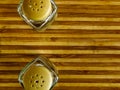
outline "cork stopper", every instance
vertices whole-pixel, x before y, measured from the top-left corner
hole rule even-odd
[[[52,10],[52,6],[50,0],[24,0],[22,8],[23,8],[23,11],[27,18],[35,21],[41,21],[46,19],[50,14]]]
[[[25,90],[50,90],[50,88],[52,85],[52,80],[53,80],[51,72],[46,68],[42,66],[36,66],[34,65],[32,66],[28,69],[24,75],[23,79],[23,83]]]

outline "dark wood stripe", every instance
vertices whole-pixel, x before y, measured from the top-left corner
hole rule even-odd
[[[69,79],[65,78],[67,79],[61,79],[60,78],[59,83],[120,83],[120,79]],[[0,79],[1,83],[18,83],[18,80],[16,79]]]
[[[120,24],[120,22],[116,22],[112,21],[113,22],[107,21],[69,21],[71,22],[63,21],[56,21],[52,24],[55,25],[74,25],[72,24],[77,25],[87,25],[92,26],[90,25],[95,26],[95,25],[98,26],[119,26]],[[5,25],[3,24],[14,25],[22,25],[27,24],[25,22],[21,21],[13,21],[15,20],[11,21],[4,21],[0,20],[0,24],[3,25],[1,24]]]
[[[90,25],[95,26],[93,25],[100,26],[98,25],[103,26],[119,26],[120,24],[120,22],[116,22],[104,21],[106,22],[102,21],[72,21],[68,22],[64,21],[57,21],[52,24],[57,25],[87,25],[92,26]]]
[[[9,58],[16,58],[14,57],[20,58],[18,57],[30,58],[28,57],[34,58],[39,57],[37,56],[42,55],[48,58],[92,58],[90,59],[95,58],[120,58],[120,55],[118,54],[111,54],[113,55],[109,54],[53,54],[55,55],[51,54],[34,54],[36,55],[32,54],[2,54],[1,53],[0,58],[8,57]]]
[[[105,1],[106,2],[110,2],[114,0],[102,0],[102,1],[101,0],[97,0],[97,1],[101,1],[102,2],[103,1],[104,2]],[[56,0],[59,1],[74,1],[72,0]],[[79,0],[82,1],[88,1],[89,3],[89,0]],[[116,2],[118,1],[119,3],[119,0],[115,0],[113,1]],[[96,0],[90,0],[95,2]],[[73,0],[76,1],[80,1],[78,0]],[[86,4],[87,4],[87,3],[86,2]]]
[[[118,87],[71,87],[73,86],[67,87],[64,86],[60,88],[58,87],[56,87],[52,90],[65,90],[69,89],[70,90],[75,90],[73,89],[77,90],[81,90],[79,89],[86,90],[119,90],[120,88]],[[24,88],[20,87],[0,87],[0,90],[22,90]]]
[[[69,33],[75,34],[73,33],[78,33],[80,30],[80,34],[120,34],[120,30],[99,30],[99,28],[95,30],[89,30],[85,29],[87,30],[79,29],[73,29],[75,30],[69,29],[70,30],[66,29],[68,30],[64,29],[58,29],[52,30],[54,29],[48,29],[44,32],[41,32],[41,34],[46,34],[44,33],[48,34],[52,34],[55,33],[53,34],[60,33],[58,34],[66,33],[70,34]],[[34,34],[39,33],[34,30],[28,29],[16,29],[18,30],[14,29],[0,29],[0,33],[4,33],[2,34],[9,33],[17,33],[15,34],[19,33],[30,34]],[[12,38],[10,39],[14,39],[16,38]]]
[[[18,13],[16,12],[11,12],[13,13],[9,12],[0,12],[0,17],[19,17]]]
[[[2,50],[9,50],[7,49],[12,50],[20,50],[18,49],[25,50],[23,49],[28,50],[51,50],[52,47],[52,50],[120,50],[120,47],[118,46],[55,46],[57,45],[53,46],[33,46],[29,45],[23,46],[25,45],[21,46],[23,45],[1,45],[0,48]]]
[[[95,11],[100,10],[116,10],[120,8],[120,6],[118,5],[81,5],[83,4],[79,5],[71,5],[68,4],[64,5],[59,5],[58,8],[60,9],[64,9],[62,10],[67,9],[76,9],[83,10],[81,9],[85,10],[83,9],[88,10],[97,10]],[[67,8],[70,7],[72,8]]]
[[[20,71],[21,70],[11,70],[5,71],[1,70],[3,71],[0,70],[0,75],[19,75]],[[9,68],[9,67],[8,66],[8,68]]]
[[[66,75],[120,75],[120,71],[111,71],[113,70],[109,71],[105,71],[107,70],[101,71],[103,70],[96,71],[98,70],[91,70],[93,71],[89,70],[59,70],[59,74]]]
[[[56,66],[64,66],[64,67],[68,66],[81,67],[90,67],[88,66],[93,67],[103,67],[112,66],[119,67],[120,65],[120,63],[113,63],[115,62],[109,63],[110,62],[105,63],[97,62],[99,63],[91,62],[93,63],[89,63],[75,62],[62,62],[64,63],[60,62],[55,63]]]
[[[55,90],[68,90],[66,89],[73,90],[81,90],[79,89],[84,90],[119,90],[120,88],[118,87],[73,87],[71,86],[67,87],[63,86],[62,88],[56,87]]]
[[[0,79],[0,83],[19,83],[17,79]]]
[[[117,18],[119,17],[119,14],[106,14],[102,13],[104,14],[100,14],[88,13],[77,13],[79,12],[73,13],[71,13],[67,12],[69,13],[66,13],[62,14],[64,13],[59,13],[58,16],[61,17],[89,17],[87,16],[92,17],[99,17],[112,18],[112,17]]]
[[[20,90],[24,88],[21,87],[0,87],[0,90]]]
[[[90,10],[116,10],[120,8],[120,6],[118,5],[107,5],[109,6],[103,5],[81,5],[83,4],[79,5],[73,5],[65,4],[67,5],[60,4],[62,5],[58,5],[59,10],[62,9],[60,10],[69,9],[77,9],[81,10],[79,9],[83,10],[81,9],[85,10],[83,9]],[[7,10],[12,9],[11,11],[12,13],[15,9],[16,8],[18,7],[18,4],[3,4],[5,5],[1,4],[0,5],[0,9],[9,9]],[[70,7],[72,8],[67,8]],[[69,1],[70,1],[71,0],[69,0]]]
[[[114,62],[109,63],[111,62],[104,62],[103,63],[101,62],[96,63],[98,62],[95,63],[95,62],[90,63],[86,62],[88,63],[82,62],[55,62],[54,64],[57,66],[62,66],[67,67],[68,66],[81,67],[86,67],[84,66],[89,67],[89,66],[92,67],[105,67],[109,66],[107,67],[111,66],[112,68],[112,66],[119,67],[120,65],[120,64],[118,61],[117,63],[113,61]],[[21,66],[19,67],[23,66],[22,67],[26,65],[28,62],[18,62],[20,63],[16,62],[0,62],[0,66],[7,66],[5,67],[14,66]],[[18,59],[19,61],[19,58]]]
[[[63,13],[62,12],[58,13],[59,18],[60,17],[64,17],[62,16],[67,17],[88,17],[86,16],[93,17],[104,17],[108,18],[106,17],[111,18],[109,17],[113,18],[111,17],[118,18],[120,14],[119,13],[117,14],[112,14],[114,13],[108,14],[103,14],[105,13],[101,14],[89,13],[77,13],[79,12],[73,13],[69,12],[65,13],[66,12]],[[11,12],[13,13],[9,12],[0,12],[0,17],[19,17],[19,16],[17,12]]]
[[[24,63],[20,62],[21,63],[15,62],[0,62],[0,66],[4,66],[8,67],[12,66],[11,67],[15,66],[19,66],[22,67],[20,66],[24,67],[27,63],[28,62]]]
[[[23,25],[26,23],[22,21],[13,21],[15,20],[11,21],[4,21],[0,20],[0,24],[3,25],[1,24],[5,25],[3,24],[14,25],[21,25],[19,24]]]
[[[61,79],[60,78],[59,83],[120,83],[120,79],[69,79],[65,78],[67,79]]]

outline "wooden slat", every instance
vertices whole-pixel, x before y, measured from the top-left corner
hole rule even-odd
[[[120,10],[119,12],[120,6],[120,0],[55,0],[58,7],[58,16],[53,23],[49,26],[47,30],[43,32],[38,32],[34,30],[21,19],[17,12],[17,7],[19,3],[19,0],[0,0],[0,90],[21,90],[23,89],[18,82],[18,75],[20,71],[26,64],[34,59],[40,55],[43,55],[48,58],[53,63],[54,63],[59,73],[59,80],[57,84],[53,90],[120,90]]]

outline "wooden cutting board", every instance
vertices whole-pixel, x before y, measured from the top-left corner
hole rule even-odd
[[[58,16],[53,24],[44,32],[37,32],[24,22],[19,16],[17,12],[17,7],[20,0],[0,0],[0,90],[23,90],[23,89],[18,82],[18,75],[20,71],[27,63],[31,61],[35,58],[40,55],[44,55],[46,57],[50,59],[50,61],[54,63],[59,72],[59,83],[55,86],[54,90],[120,90],[120,0],[55,0],[58,7]]]

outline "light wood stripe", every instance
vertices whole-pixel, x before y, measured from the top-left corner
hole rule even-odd
[[[90,63],[120,63],[120,59],[118,58],[50,58],[48,59],[52,62],[64,62],[62,63],[67,62],[65,63],[69,62],[68,63],[70,62],[81,63],[87,63],[85,64]],[[2,63],[3,62],[9,62],[7,63],[12,62],[19,62],[17,63],[22,62],[29,62],[33,60],[35,58],[29,58],[31,57],[27,58],[17,58],[13,57],[15,58],[8,58],[10,59],[6,58],[0,58],[0,62]]]
[[[58,86],[65,86],[70,87],[68,86],[79,87],[120,87],[120,83],[59,83]]]
[[[79,67],[74,67],[70,66],[66,67],[58,66],[57,69],[59,70],[95,70],[99,71],[103,70],[108,71],[119,71],[120,69],[120,67],[81,67],[77,66]],[[1,71],[6,70],[6,71],[9,70],[22,70],[23,67],[17,66],[13,66],[12,68],[12,66],[8,68],[9,67],[4,66],[0,66],[0,69]],[[71,68],[72,69],[70,69],[70,68]]]
[[[120,22],[120,18],[113,18],[115,17],[111,18],[97,17],[60,17],[56,18],[56,21],[102,21],[100,22],[104,21],[102,22],[109,22],[107,21],[114,22]],[[23,20],[19,17],[9,17],[11,16],[4,18],[5,17],[0,17],[0,21],[13,21],[13,20],[17,21],[21,21]],[[72,19],[71,20],[71,18],[72,18]]]
[[[62,27],[66,27],[63,29],[83,29],[87,30],[85,29],[90,30],[98,30],[99,27],[99,30],[119,30],[120,28],[119,26],[101,26],[103,27],[99,26],[93,26],[83,25],[85,26],[76,25],[72,26],[68,25],[59,25],[55,26],[57,25],[53,25],[48,28],[50,29],[60,29],[61,28],[62,30]],[[21,25],[21,26],[20,28],[19,25],[4,25],[1,27],[0,28],[9,29],[7,28],[12,29],[17,29],[19,27],[20,30],[21,29],[33,29],[31,27],[26,24],[27,25]]]
[[[100,39],[102,40],[98,39],[98,42],[96,38],[96,41],[94,38],[93,40],[91,39],[92,40],[88,39],[86,40],[81,40],[78,42],[73,42],[75,41],[69,42],[71,41],[61,42],[55,42],[57,43],[50,41],[52,42],[49,42],[45,41],[41,43],[42,42],[33,42],[35,43],[29,42],[29,41],[25,43],[18,41],[11,41],[1,42],[1,45],[34,45],[32,46],[37,45],[35,46],[41,45],[39,46],[43,45],[48,46],[48,42],[49,44],[49,46],[63,46],[61,45],[66,46],[119,46],[120,44],[119,40],[110,40],[102,39],[104,40]]]
[[[58,34],[57,30],[56,33],[56,37],[51,34],[46,34],[48,33],[44,34],[46,33],[41,34],[41,36],[38,34],[31,34],[29,33],[29,35],[25,35],[21,33],[22,34],[18,34],[22,36],[21,37],[16,35],[18,33],[13,33],[12,35],[12,32],[10,36],[9,33],[6,33],[6,36],[5,33],[1,34],[1,40],[6,40],[11,39],[9,38],[16,39],[13,37],[19,38],[17,39],[22,41],[22,39],[23,37],[26,41],[28,37],[28,41],[30,41],[30,35],[31,35],[32,38],[31,39],[33,38],[33,40],[34,38],[36,42],[38,37],[38,42],[40,38],[42,42],[43,40],[47,39],[45,40],[52,40],[53,38],[53,41],[58,40],[58,41],[61,40],[66,40],[71,41],[68,39],[71,39],[77,41],[79,40],[80,41],[90,40],[91,38],[91,42],[93,37],[94,41],[97,39],[99,39],[100,42],[100,39],[104,41],[106,40],[104,39],[108,39],[109,42],[110,40],[113,41],[119,41],[119,31],[118,31],[118,35],[116,34],[109,34],[106,32],[106,34],[105,34],[99,33],[99,37],[96,33],[98,31],[96,31],[92,33],[91,32],[91,31],[86,34],[84,33],[88,31],[84,31],[80,33],[82,34],[78,34],[74,32],[71,32],[72,33],[74,34],[72,39],[70,36],[73,34],[70,34],[70,32],[67,34],[66,32],[62,37],[62,34]],[[114,31],[110,32],[112,33]],[[117,33],[117,31],[115,31],[116,33]],[[68,34],[68,38],[67,36]],[[15,39],[14,41],[16,41]],[[105,36],[106,35],[106,38]],[[116,35],[116,38],[115,36]]]
[[[57,25],[53,25],[48,28],[50,29],[63,29],[62,27],[64,27],[64,29],[85,29],[86,31],[86,29],[89,30],[98,30],[99,27],[99,30],[119,30],[120,28],[119,26],[90,26],[86,25],[82,26],[78,25],[70,26],[72,25],[59,25],[55,26]],[[21,25],[21,28],[20,25],[6,25],[0,26],[0,28],[6,29],[10,28],[8,29],[17,29],[19,26],[19,29],[33,29],[31,27],[26,24],[27,25]]]
[[[69,85],[72,87],[119,87],[120,85],[119,83],[60,83],[55,86],[57,87],[61,86],[64,87],[64,86],[69,87]],[[21,86],[17,83],[10,83],[4,84],[6,83],[0,83],[0,87],[19,87]]]
[[[60,21],[101,21],[108,22],[106,21],[115,22],[120,22],[120,18],[109,18],[95,17],[59,17],[55,20]],[[4,19],[3,20],[5,19],[3,18],[1,19],[0,17],[0,20]],[[71,18],[72,18],[72,19],[71,20]],[[12,19],[11,18],[11,20],[12,20]]]
[[[32,34],[32,36],[28,35],[20,34],[18,35],[20,36],[16,35],[16,33],[8,34],[10,33],[6,34],[8,33],[4,34],[3,33],[0,37],[21,37],[19,36],[23,37],[62,37],[60,38],[64,37],[65,39],[65,37],[70,38],[71,36],[72,35],[73,38],[104,38],[102,39],[109,38],[115,38],[119,39],[120,37],[119,33],[118,35],[116,34],[99,34],[101,35],[95,34],[80,34],[82,35],[78,34],[74,34],[74,35],[70,34],[63,34],[65,35],[61,34],[53,34],[55,35],[51,34],[40,34],[42,35],[36,34]]]
[[[119,71],[120,69],[120,67],[58,67],[57,66],[58,70],[69,70],[71,68],[71,70],[98,70],[96,71],[103,70],[108,70],[113,71],[111,70],[115,71]]]
[[[22,53],[27,54],[40,54],[38,53],[43,54],[120,54],[120,50],[33,50],[35,51],[31,50],[1,50],[1,53],[6,54],[17,54],[15,53],[20,54],[24,54]]]
[[[59,75],[59,78],[62,79],[120,79],[120,75]],[[17,80],[18,79],[18,75],[0,75],[0,79],[5,79],[3,78],[8,79],[16,79]]]
[[[25,58],[27,59],[23,58],[8,58],[10,59],[6,58],[0,58],[0,63],[5,62],[19,62],[17,63],[22,62],[29,62],[29,61],[33,59],[31,58]]]
[[[116,30],[120,30],[120,27],[118,26],[101,26],[103,27],[99,26],[90,26],[86,25],[82,26],[78,25],[71,26],[67,25],[58,25],[56,26],[52,26],[48,29],[58,29],[64,27],[66,27],[63,29],[72,29],[70,28],[75,29],[85,29],[89,30],[87,29],[92,30],[97,30],[99,27],[99,30],[114,30],[112,29]]]
[[[37,54],[38,53],[43,54],[47,53],[45,54],[95,54],[94,49],[93,51],[89,50],[84,50],[86,51],[82,50],[34,50],[34,53],[33,50],[1,50],[1,53],[5,54],[9,54],[9,53],[13,54],[17,53],[18,54],[23,54],[21,53],[28,54]],[[115,54],[119,54],[119,51],[116,53]],[[108,53],[104,52],[104,54],[107,53],[105,54],[110,54]],[[108,50],[108,52],[109,52],[109,51]],[[114,53],[114,50],[113,52]],[[96,52],[96,54],[97,54],[97,53]],[[112,53],[112,52],[111,52],[111,53]]]
[[[120,75],[60,75],[60,78],[63,79],[120,79]]]
[[[61,10],[60,8],[58,12],[61,13],[71,13],[69,12],[74,13],[75,12],[76,14],[76,12],[81,14],[82,13],[94,14],[92,13],[97,14],[114,14],[112,13],[116,14],[120,13],[120,11],[116,9],[117,10],[112,11],[114,10],[104,10],[100,9],[96,10],[95,9],[91,10],[87,10],[86,12],[86,9],[80,10],[81,9],[76,9],[76,11],[72,11],[75,10],[70,8],[70,9],[65,8],[64,11],[61,7]],[[8,12],[11,13],[15,13],[16,11],[16,9],[11,10],[13,11],[8,11],[8,9],[3,9],[5,8],[1,9],[0,13],[6,12],[4,13]],[[17,7],[16,5],[15,9]]]
[[[106,1],[98,1],[100,0],[96,1],[91,1],[91,2],[84,0],[86,1],[77,1],[79,0],[71,1],[68,0],[64,1],[56,1],[57,4],[63,4],[61,5],[65,4],[69,4],[67,3],[71,4],[80,5],[80,4],[91,5],[120,5],[120,2],[118,1],[108,1],[110,2]],[[17,4],[20,2],[18,0],[12,3],[11,1],[12,0],[8,0],[4,1],[0,1],[0,4]],[[10,3],[10,2],[11,2],[11,3]]]
[[[113,79],[111,78],[115,79],[119,79],[120,78],[119,75],[60,75],[59,77],[63,79],[72,78],[76,79],[74,78],[82,79],[89,79],[90,78],[95,79],[99,78],[97,79]],[[4,79],[2,78],[9,79],[17,79],[18,77],[18,75],[0,75],[0,79]]]
[[[76,9],[76,11],[73,11],[73,9],[63,9],[65,10],[62,9],[60,10],[59,11],[59,12],[64,13],[70,12],[73,13],[75,12],[76,14],[76,12],[81,13],[87,13],[92,14],[90,13],[94,14],[92,13],[97,14],[103,14],[101,13],[108,14],[114,14],[112,13],[116,14],[120,13],[120,11],[118,10],[113,10],[115,11],[111,10],[87,10],[87,12],[85,8],[85,10],[83,9],[84,10]],[[69,11],[68,12],[68,10],[69,10]]]
[[[0,83],[0,87],[21,87],[19,83]]]
[[[102,1],[96,0],[98,1],[93,1],[89,2],[88,0],[86,1],[87,0],[83,1],[77,1],[79,0],[75,1],[69,1],[67,0],[63,2],[61,1],[55,2],[58,4],[63,4],[61,5],[66,4],[68,4],[68,2],[71,6],[71,4],[80,5],[82,4],[87,5],[120,5],[120,1]]]
[[[14,67],[15,66],[8,67],[4,66],[0,66],[0,71],[4,71],[13,70],[22,70],[23,67],[16,67],[18,66]]]
[[[61,45],[66,46],[101,46],[99,45],[104,46],[119,46],[120,42],[118,41],[111,41],[113,40],[107,41],[106,39],[102,41],[100,40],[98,40],[100,42],[97,42],[97,40],[91,40],[89,41],[90,40],[86,40],[86,42],[84,41],[76,42],[72,41],[74,42],[59,42],[53,43],[55,42],[49,42],[49,45],[52,46],[52,45],[57,46],[63,46]],[[43,43],[39,42],[33,42],[35,43],[30,42],[22,43],[24,42],[19,42],[15,43],[14,41],[8,41],[10,42],[6,41],[8,42],[1,42],[1,45],[34,45],[32,46],[37,45],[48,45],[48,42],[41,42]]]
[[[106,63],[111,63],[109,62],[115,63],[113,62],[119,63],[120,61],[120,59],[118,58],[51,58],[50,61],[55,62],[78,62],[83,63],[81,62],[90,63],[96,63],[94,62],[101,63],[99,62],[103,63],[101,62]]]
[[[11,41],[9,42],[1,42],[1,45],[34,45],[32,46],[37,45],[48,45],[48,42],[41,42],[43,43],[37,42],[33,42],[35,43],[29,42],[24,43],[22,42],[17,42],[16,44],[16,41]],[[76,46],[81,45],[81,42],[55,42],[57,43],[53,42],[49,42],[49,46],[63,46],[61,45],[66,46]],[[84,43],[88,43],[88,45],[86,46],[93,45],[92,43],[94,42],[89,43],[91,42],[84,42],[83,41],[82,46],[86,44]]]
[[[0,75],[0,79],[16,79],[17,80],[18,79],[18,75]]]

